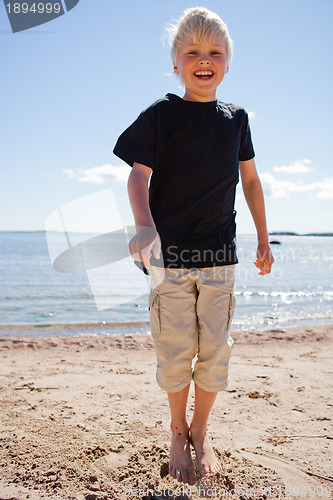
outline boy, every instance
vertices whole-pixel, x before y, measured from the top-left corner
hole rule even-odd
[[[167,392],[171,414],[171,443],[169,469],[171,476],[185,483],[194,484],[196,479],[190,452],[190,442],[195,450],[198,467],[202,475],[217,473],[221,468],[206,435],[207,420],[218,392],[227,388],[229,358],[233,342],[229,332],[235,303],[233,291],[234,283],[234,270],[237,259],[235,243],[235,190],[240,171],[245,196],[257,230],[258,242],[256,265],[262,275],[269,273],[274,260],[269,245],[262,188],[257,174],[247,114],[243,108],[216,100],[216,90],[228,71],[232,53],[232,43],[226,26],[219,16],[204,8],[186,9],[178,23],[169,29],[172,45],[172,58],[175,72],[181,79],[185,89],[183,99],[170,93],[142,112],[137,119],[118,139],[113,152],[133,167],[128,182],[128,191],[137,231],[130,243],[131,255],[148,269],[151,275],[151,290],[149,299],[151,326],[157,357],[157,383]],[[195,400],[193,418],[189,426],[185,411],[192,377],[195,385]]]

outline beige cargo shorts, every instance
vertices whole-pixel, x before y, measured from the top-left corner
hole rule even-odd
[[[235,273],[235,265],[193,269],[170,269],[154,267],[150,267],[151,283],[151,289],[149,299],[151,331],[156,350],[157,362],[156,380],[159,386],[167,392],[176,392],[182,390],[193,380],[200,388],[209,392],[217,392],[226,389],[228,382],[228,371],[230,354],[234,342],[229,333],[235,305],[234,287]]]

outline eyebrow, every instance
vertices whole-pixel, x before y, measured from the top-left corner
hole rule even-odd
[[[196,44],[192,44],[187,46],[187,48],[192,48],[197,47],[203,45],[199,43]],[[212,44],[212,47],[216,48],[215,47],[223,48],[223,46],[218,44]]]

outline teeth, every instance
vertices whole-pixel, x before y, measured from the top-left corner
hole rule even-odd
[[[213,72],[211,71],[198,71],[194,73],[196,74],[194,75],[199,76],[212,76]]]

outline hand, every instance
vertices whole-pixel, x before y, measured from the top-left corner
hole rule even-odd
[[[148,269],[150,268],[150,263],[151,251],[153,254],[158,260],[160,258],[161,248],[161,241],[159,235],[157,231],[154,227],[146,226],[139,226],[135,235],[131,240],[129,244],[129,249],[132,257],[137,261],[143,262],[144,266]]]
[[[259,244],[257,250],[257,258],[255,262],[254,263],[256,267],[260,270],[259,275],[265,275],[270,273],[271,271],[271,267],[274,262],[274,259],[269,243],[265,244]]]

